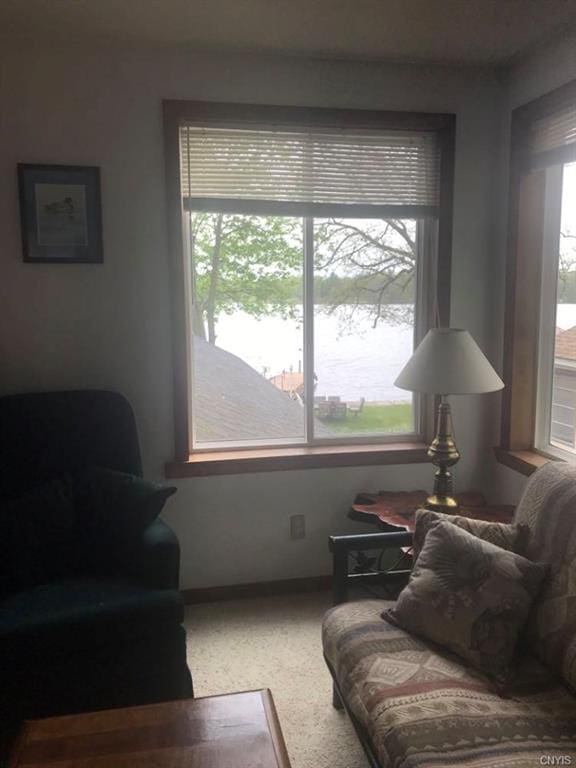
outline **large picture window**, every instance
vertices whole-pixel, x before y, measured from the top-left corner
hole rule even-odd
[[[385,444],[420,440],[426,429],[426,404],[392,384],[441,307],[445,313],[450,274],[443,274],[441,303],[438,299],[438,273],[449,264],[449,239],[453,116],[363,113],[167,102],[171,119],[167,135],[168,152],[177,136],[177,161],[172,164],[173,177],[177,172],[177,192],[172,195],[181,218],[186,358],[177,380],[186,387],[187,419],[186,448],[188,452],[232,451],[299,446]]]

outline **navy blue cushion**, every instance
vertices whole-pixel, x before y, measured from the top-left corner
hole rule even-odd
[[[91,466],[74,473],[74,485],[76,504],[85,528],[91,534],[107,533],[126,541],[139,536],[159,515],[167,499],[176,492],[176,488],[144,480],[137,476],[102,467]]]
[[[126,562],[140,544],[143,533],[158,516],[167,498],[175,492],[176,488],[145,481],[140,477],[100,467],[88,467],[72,475],[64,474],[16,499],[0,499],[0,595],[23,590],[55,580],[90,575],[104,577],[117,575],[126,570]]]
[[[71,576],[78,571],[80,553],[77,547],[77,520],[73,484],[70,476],[64,475],[16,499],[0,501],[0,594],[29,588],[56,578]]]
[[[21,640],[28,635],[41,645],[49,635],[65,635],[70,639],[70,633],[87,629],[92,633],[98,633],[98,626],[107,626],[107,630],[119,635],[141,631],[142,624],[159,631],[161,627],[181,623],[183,619],[183,608],[181,595],[176,590],[151,590],[116,581],[105,581],[94,579],[84,579],[55,582],[38,586],[25,592],[16,593],[3,598],[0,604],[0,649],[6,640]]]
[[[50,715],[145,703],[187,695],[192,693],[185,658],[186,648],[182,626],[183,608],[180,593],[174,590],[147,590],[120,583],[86,579],[41,585],[31,590],[11,595],[0,602],[0,721],[9,714],[18,718],[43,717]]]

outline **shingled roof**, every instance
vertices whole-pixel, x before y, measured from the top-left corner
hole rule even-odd
[[[241,359],[233,354],[210,344],[198,337],[194,337],[194,391],[196,440],[204,442],[236,442],[245,440],[302,438],[304,434],[304,409],[297,401],[293,400]],[[316,421],[317,434],[329,434],[324,426]]]
[[[575,326],[567,330],[556,329],[555,358],[576,361],[576,326]]]
[[[286,371],[281,371],[283,372],[269,378],[269,381],[277,388],[284,392],[295,392],[302,396],[304,389],[304,376],[302,372]]]

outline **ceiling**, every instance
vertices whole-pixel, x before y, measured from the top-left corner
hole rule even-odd
[[[122,44],[195,47],[205,49],[246,51],[378,60],[480,65],[503,65],[576,26],[576,0],[0,0],[0,34],[5,38],[57,44],[67,41],[82,43],[116,42]]]

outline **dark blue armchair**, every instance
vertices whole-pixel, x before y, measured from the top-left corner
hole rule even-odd
[[[186,662],[186,637],[182,626],[183,606],[178,588],[179,570],[179,545],[175,534],[158,518],[132,540],[100,537],[91,544],[90,570],[79,565],[71,575],[0,594],[0,722],[59,714],[141,704],[192,696],[192,681]],[[122,395],[103,391],[72,391],[4,396],[0,400],[0,510],[33,489],[40,488],[55,478],[94,466],[142,477],[138,439],[132,408]]]

